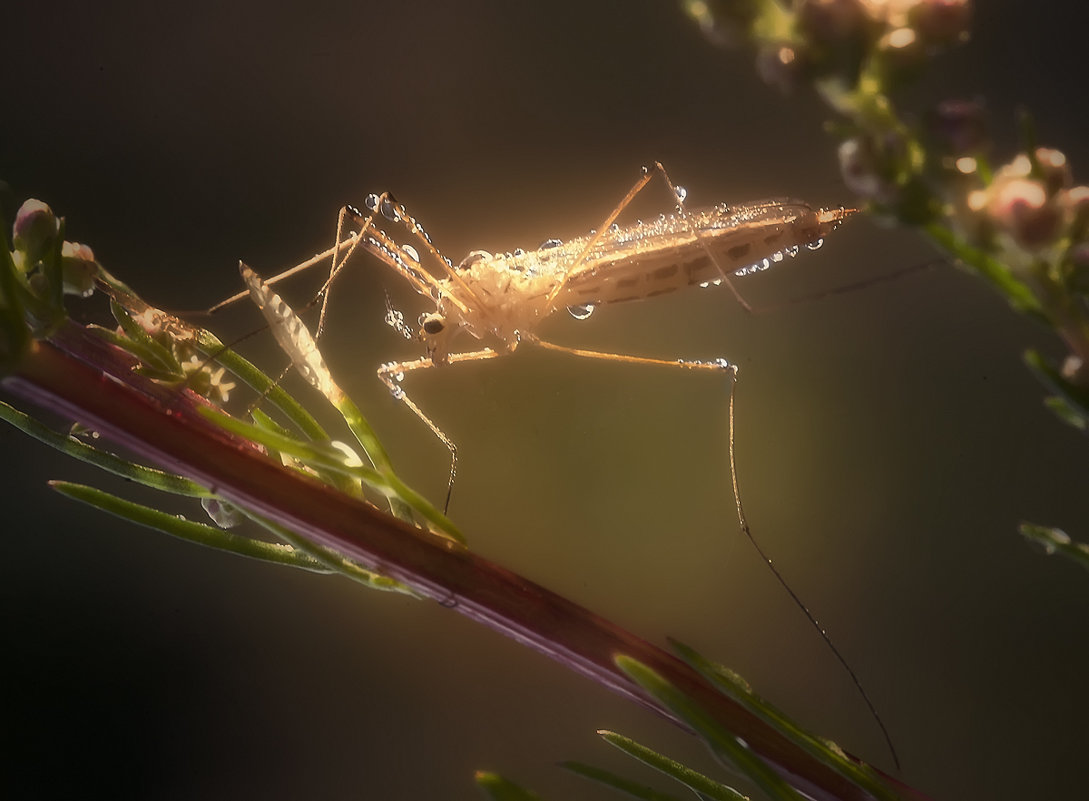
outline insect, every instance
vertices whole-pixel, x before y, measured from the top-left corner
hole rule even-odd
[[[400,384],[409,373],[433,367],[496,358],[529,344],[581,357],[639,364],[736,373],[736,367],[725,360],[668,360],[573,348],[545,341],[535,333],[541,323],[559,309],[566,309],[575,319],[585,319],[600,305],[650,298],[689,286],[727,286],[744,309],[750,309],[730,279],[765,269],[806,249],[816,249],[856,208],[816,209],[799,200],[770,200],[687,212],[684,189],[674,185],[660,162],[652,170],[644,168],[640,177],[595,232],[564,242],[549,238],[537,250],[497,254],[475,249],[456,265],[436,248],[424,228],[388,193],[367,197],[366,214],[348,205],[338,215],[336,245],[267,281],[271,284],[332,257],[330,275],[319,294],[323,299],[318,336],[324,324],[328,287],[358,248],[371,253],[435,305],[433,309],[420,315],[416,331],[388,304],[386,321],[407,339],[421,341],[425,354],[418,359],[382,364],[376,373],[398,400],[404,402],[449,450],[451,458],[446,501],[448,505],[457,470],[457,446],[408,395]],[[667,184],[676,202],[676,213],[622,227],[615,221],[656,173]],[[431,267],[412,244],[399,244],[375,224],[379,217],[400,225],[412,235]],[[490,343],[475,350],[454,350],[457,339]],[[344,236],[345,221],[350,219],[360,227]],[[216,305],[213,311],[244,296],[243,292]]]
[[[860,681],[819,622],[793,590],[753,536],[742,507],[734,450],[733,378],[738,368],[726,360],[669,360],[567,347],[541,339],[535,330],[558,309],[566,309],[575,319],[585,319],[600,305],[645,299],[691,286],[707,287],[726,285],[743,308],[751,310],[730,280],[763,270],[806,249],[815,250],[845,220],[859,211],[851,208],[822,209],[797,200],[770,200],[687,212],[684,189],[675,185],[659,162],[651,170],[646,169],[601,225],[587,236],[563,242],[551,238],[535,250],[496,254],[476,250],[456,265],[436,248],[427,232],[388,192],[366,198],[367,214],[347,205],[339,213],[335,246],[269,280],[269,284],[332,258],[329,276],[318,295],[323,299],[317,334],[322,333],[330,284],[358,248],[371,253],[435,305],[420,316],[415,331],[387,301],[387,322],[407,339],[421,342],[426,354],[413,360],[382,364],[376,373],[396,398],[406,404],[449,449],[451,460],[446,502],[448,506],[457,468],[457,446],[404,391],[400,383],[413,371],[504,356],[527,344],[590,359],[728,373],[730,377],[728,445],[732,485],[738,521],[744,534],[847,672],[881,730],[897,765],[898,759],[887,731]],[[622,227],[615,220],[657,173],[676,199],[676,213]],[[285,326],[278,338],[297,364],[310,362],[317,349],[309,334],[296,341],[284,321],[271,316],[268,323]],[[432,265],[429,269],[415,246],[398,243],[375,224],[379,217],[402,226],[414,239]],[[264,283],[243,265],[243,276],[257,298],[271,296]],[[454,350],[454,343],[465,335],[490,344],[474,350]],[[344,226],[349,218],[360,227],[345,235]],[[213,307],[213,311],[246,295],[241,293]],[[291,328],[300,326],[292,314]]]

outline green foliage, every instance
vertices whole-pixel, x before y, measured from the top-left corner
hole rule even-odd
[[[492,801],[542,801],[541,797],[533,793],[494,772],[476,772],[475,779],[477,784],[488,798]]]
[[[897,94],[931,67],[938,53],[968,41],[972,16],[971,0],[918,0],[894,4],[869,0],[798,0],[790,5],[776,0],[682,0],[681,6],[712,42],[721,45],[749,44],[757,49],[756,66],[765,82],[785,91],[813,88],[836,116],[828,128],[839,141],[839,162],[844,181],[876,218],[918,228],[959,264],[969,269],[1005,298],[1012,308],[1053,330],[1069,354],[1059,363],[1029,351],[1024,359],[1054,395],[1044,402],[1060,419],[1085,433],[1089,419],[1089,186],[1074,184],[1072,167],[1059,150],[1038,146],[1037,133],[1027,112],[1018,120],[1021,150],[1006,161],[995,155],[981,101],[944,99],[908,114],[898,110]]]

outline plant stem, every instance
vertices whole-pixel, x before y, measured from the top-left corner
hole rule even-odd
[[[7,391],[80,421],[168,470],[189,477],[228,500],[287,527],[316,544],[333,549],[351,559],[551,657],[591,679],[674,720],[671,714],[644,694],[615,664],[616,655],[625,655],[651,668],[698,704],[803,792],[817,799],[869,800],[868,794],[816,760],[715,688],[684,662],[580,606],[474,554],[458,544],[411,527],[368,504],[279,465],[246,440],[231,435],[200,414],[194,396],[164,387],[132,372],[124,355],[71,323],[49,341],[37,341],[1,383]],[[904,800],[923,801],[926,796],[889,778]]]

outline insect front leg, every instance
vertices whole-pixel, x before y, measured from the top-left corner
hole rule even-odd
[[[443,509],[444,515],[448,510],[457,469],[457,445],[438,426],[407,394],[401,385],[406,375],[414,371],[438,366],[429,356],[409,361],[385,363],[376,370],[377,376],[389,389],[394,398],[404,403],[430,430],[447,448],[451,457],[447,491]],[[503,354],[491,349],[484,349],[476,351],[448,354],[445,364],[455,364],[460,362],[475,361],[494,358]]]

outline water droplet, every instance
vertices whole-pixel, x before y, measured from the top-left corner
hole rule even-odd
[[[710,287],[712,283],[708,282],[703,282],[698,285],[700,289],[705,289]]]
[[[415,248],[408,244],[401,245],[403,253],[407,256],[414,262],[419,263],[420,259],[419,255]]]
[[[550,238],[545,240],[538,246],[537,250],[542,250],[549,249],[561,246],[563,244],[562,240],[554,238]]]
[[[784,261],[784,255],[782,251],[778,251],[774,253],[770,257],[772,262],[777,263]]]
[[[395,222],[400,220],[401,216],[394,204],[388,200],[385,200],[381,205],[381,211],[382,215],[391,221]]]
[[[677,200],[679,204],[683,203],[687,197],[687,191],[685,187],[681,186],[676,186],[676,192]]]
[[[405,392],[400,386],[395,384],[395,385],[391,387],[391,394],[395,400],[402,400],[405,396]]]
[[[619,232],[620,228],[619,224],[618,224],[614,222],[610,227],[609,230],[610,233],[614,233]]]
[[[570,315],[577,320],[585,320],[591,316],[595,307],[591,304],[582,304],[578,305],[568,306],[567,309]]]
[[[797,256],[799,252],[799,247],[795,244],[784,249],[785,253],[792,258]]]
[[[820,238],[812,242],[806,243],[807,248],[812,251],[818,250],[824,243],[824,238]]]
[[[379,202],[379,198],[377,194],[372,193],[367,195],[364,201],[364,206],[372,213],[377,211]]]
[[[519,257],[525,255],[525,250],[521,248],[516,248],[513,253],[514,257]]]

